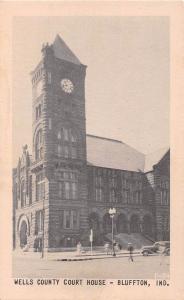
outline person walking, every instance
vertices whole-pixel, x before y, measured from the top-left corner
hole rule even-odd
[[[80,242],[80,240],[77,245],[77,253],[80,254],[81,254],[82,250],[82,246]]]
[[[128,248],[129,254],[128,261],[134,262],[132,261],[134,261],[133,258],[133,249],[134,251],[132,243],[128,243]]]
[[[105,243],[104,248],[107,255],[109,254],[110,250],[110,245],[107,241],[107,243]]]

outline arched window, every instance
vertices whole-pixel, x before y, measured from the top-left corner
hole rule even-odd
[[[14,195],[15,199],[14,197],[15,201],[15,207],[17,210],[18,206],[18,186],[16,182],[15,184],[14,191]]]
[[[76,159],[77,157],[77,137],[75,133],[71,128],[62,128],[58,131],[57,136],[58,141],[57,148],[57,155],[60,157]]]
[[[43,153],[43,138],[42,129],[40,129],[37,133],[35,141],[35,159],[38,160],[42,159]]]
[[[75,159],[76,157],[77,159],[77,138],[75,134],[73,134],[75,133],[71,131],[71,158]]]
[[[22,180],[21,185],[21,207],[24,207],[26,204],[26,195],[25,182],[26,181]]]

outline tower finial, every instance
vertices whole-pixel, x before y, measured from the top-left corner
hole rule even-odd
[[[42,44],[42,48],[41,51],[43,55],[44,56],[45,56],[53,51],[52,48],[52,47],[53,46],[49,45],[48,41],[45,45],[45,43]]]

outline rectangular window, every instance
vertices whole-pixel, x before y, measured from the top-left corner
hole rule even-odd
[[[74,159],[78,158],[77,157],[77,150],[75,145],[72,145],[71,148],[71,157]]]
[[[66,182],[64,183],[65,187],[65,197],[66,199],[70,199],[70,186],[69,182]]]
[[[170,204],[169,203],[169,199],[170,195],[168,190],[166,190],[166,205]]]
[[[41,172],[37,175],[36,176],[36,201],[43,200],[45,195],[45,183],[44,179],[43,172]]]
[[[139,199],[139,203],[142,204],[142,192],[140,191],[138,191],[139,195],[138,197]]]
[[[161,205],[167,205],[168,203],[168,194],[167,190],[162,189],[161,192]]]
[[[59,198],[64,199],[77,199],[78,197],[78,177],[76,172],[70,171],[58,171],[58,173],[56,173],[56,176],[58,180],[58,194]]]
[[[48,125],[50,131],[52,128],[52,119],[50,118],[48,119],[49,123],[49,127]]]
[[[162,206],[163,202],[163,190],[161,190],[160,193],[160,203]]]
[[[77,228],[78,226],[77,212],[75,211],[73,211],[73,228]]]
[[[79,216],[77,211],[75,210],[65,210],[64,213],[63,224],[65,229],[76,229],[78,228],[79,220]]]
[[[126,179],[125,186],[126,184],[126,188],[130,188],[130,183],[128,179]]]
[[[65,211],[65,227],[66,229],[70,229],[71,227],[71,212],[69,211]]]
[[[95,182],[96,186],[102,186],[103,184],[103,179],[101,175],[96,175],[95,178]]]
[[[70,198],[75,199],[77,198],[77,183],[76,182],[72,182],[71,185],[71,191],[72,197]]]
[[[129,190],[125,190],[124,194],[125,196],[125,203],[129,203],[130,201],[130,191]]]
[[[69,149],[68,145],[65,145],[64,148],[64,157],[67,158],[69,157]]]
[[[70,172],[64,172],[64,179],[69,180],[70,178]]]
[[[70,179],[73,180],[77,180],[77,173],[73,172],[68,173],[70,174]]]
[[[117,202],[117,200],[116,193],[114,189],[111,189],[110,194],[110,202],[113,202],[111,203]]]
[[[30,176],[29,179],[29,205],[33,204],[32,203],[32,176]]]
[[[57,153],[60,158],[62,155],[62,146],[61,145],[57,145]]]
[[[99,202],[103,201],[103,193],[102,188],[99,188],[99,187],[95,189],[95,197],[97,202]]]
[[[123,188],[122,193],[122,201],[123,203],[127,203],[127,199],[125,194],[125,190]]]
[[[35,234],[40,234],[38,233],[42,232],[43,228],[43,212],[41,209],[40,211],[36,211],[35,220]]]
[[[164,204],[167,205],[168,203],[168,191],[166,190],[164,190]]]
[[[58,188],[59,192],[58,193],[60,198],[63,198],[64,192],[63,186],[63,182],[59,182],[58,184]]]
[[[116,178],[113,177],[111,183],[112,181],[112,186],[115,187],[116,185]]]
[[[48,84],[51,84],[51,72],[49,72],[47,73],[48,79]]]
[[[141,200],[142,195],[140,191],[135,191],[133,194],[133,201],[135,204],[139,204],[142,202],[142,198]]]

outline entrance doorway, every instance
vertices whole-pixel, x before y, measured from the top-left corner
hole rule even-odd
[[[27,223],[23,220],[20,227],[20,247],[23,248],[27,245],[27,233],[28,229],[27,227]]]
[[[140,232],[140,224],[138,215],[132,215],[131,219],[130,220],[130,229],[131,233],[136,233]]]
[[[128,232],[127,225],[127,220],[125,215],[124,214],[120,214],[118,217],[117,222],[117,229],[118,233],[126,233]]]

